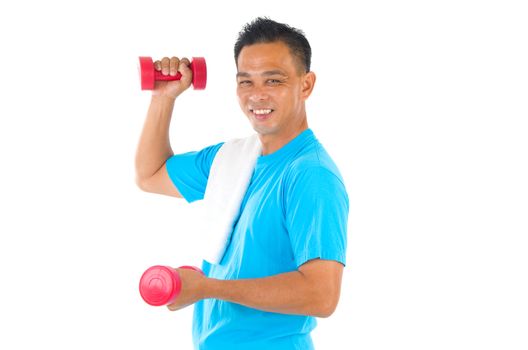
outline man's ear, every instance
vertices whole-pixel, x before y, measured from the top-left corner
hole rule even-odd
[[[316,76],[314,72],[311,71],[303,75],[302,88],[301,92],[303,100],[306,100],[311,94],[313,90],[316,80]]]

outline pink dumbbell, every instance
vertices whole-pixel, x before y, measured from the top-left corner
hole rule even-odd
[[[153,306],[158,306],[167,305],[173,303],[180,293],[182,284],[178,273],[176,269],[166,266],[157,265],[151,267],[144,272],[140,280],[139,289],[141,295],[145,302]],[[202,270],[193,266],[181,266],[182,269],[189,269],[197,271],[203,274]]]
[[[178,72],[175,76],[168,75],[164,75],[159,71],[155,70],[153,61],[151,57],[139,57],[139,65],[141,81],[141,90],[153,90],[155,85],[155,81],[166,81],[181,80],[181,73]],[[207,75],[206,60],[202,57],[194,57],[189,66],[193,73],[192,82],[194,89],[198,90],[202,90],[206,88]]]

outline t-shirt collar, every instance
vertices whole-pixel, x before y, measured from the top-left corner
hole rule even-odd
[[[293,139],[276,151],[270,154],[266,155],[260,155],[257,159],[257,166],[261,165],[265,165],[273,163],[290,155],[295,153],[302,148],[306,141],[313,139],[314,137],[313,131],[309,127],[303,131]]]

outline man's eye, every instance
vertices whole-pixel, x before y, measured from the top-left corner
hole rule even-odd
[[[246,80],[242,81],[240,81],[239,84],[241,86],[248,86],[252,83],[250,81]]]
[[[281,83],[281,81],[277,79],[269,79],[268,82],[268,84],[273,85],[277,85]]]

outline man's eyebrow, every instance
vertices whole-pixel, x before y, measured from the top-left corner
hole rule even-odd
[[[269,71],[265,71],[260,74],[262,76],[271,76],[275,75],[288,76],[283,71],[279,70],[271,70]],[[252,75],[246,72],[238,72],[236,75],[237,79],[239,77],[249,77]]]
[[[261,74],[262,76],[266,76],[277,75],[286,76],[286,75],[283,71],[279,70],[273,70],[269,71],[266,71]]]

